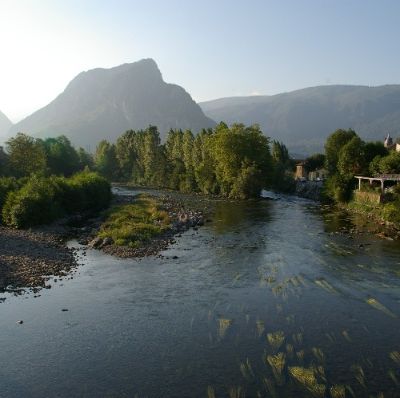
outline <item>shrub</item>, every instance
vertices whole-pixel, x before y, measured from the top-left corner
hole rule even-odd
[[[51,179],[47,179],[34,176],[19,190],[10,192],[8,196],[2,211],[3,222],[9,226],[17,228],[22,228],[44,223],[50,222],[63,214],[63,210],[57,201],[54,200],[56,191],[54,183]]]
[[[352,190],[354,187],[354,182],[353,178],[349,178],[345,176],[339,174],[335,174],[329,177],[326,181],[324,187],[323,195],[325,199],[330,199],[336,202],[347,202],[351,199]]]
[[[390,222],[399,223],[400,221],[400,202],[397,201],[395,202],[388,203],[383,206],[382,215],[383,219]]]
[[[19,189],[9,192],[2,211],[2,219],[5,224],[17,228],[23,228],[31,226],[50,222],[66,214],[82,211],[96,211],[106,207],[109,203],[111,198],[111,191],[110,184],[102,177],[95,173],[87,172],[83,172],[77,174],[70,178],[58,177],[53,176],[48,178],[33,176]]]
[[[101,210],[109,205],[111,198],[111,192],[110,183],[105,178],[94,172],[81,172],[66,180],[66,184],[63,201],[66,209],[70,212],[88,210]]]
[[[9,192],[14,191],[20,188],[21,184],[20,183],[16,178],[12,177],[4,177],[0,178],[0,212],[3,207],[9,193]]]

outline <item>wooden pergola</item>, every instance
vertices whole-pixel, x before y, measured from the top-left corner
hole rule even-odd
[[[375,177],[356,176],[354,177],[358,179],[358,189],[360,192],[361,188],[361,181],[368,181],[371,185],[373,181],[377,181],[380,182],[381,188],[381,192],[384,193],[385,183],[387,181],[394,182],[398,183],[400,180],[400,174],[383,174]]]

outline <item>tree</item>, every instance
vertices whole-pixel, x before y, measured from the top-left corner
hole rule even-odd
[[[7,173],[7,171],[9,159],[8,155],[6,154],[3,148],[3,147],[0,146],[0,176],[5,176]]]
[[[47,160],[47,165],[51,174],[69,176],[78,171],[80,166],[79,163],[79,155],[66,136],[60,136],[56,138],[48,138],[43,141],[45,151]]]
[[[90,169],[88,170],[93,170],[94,168],[94,160],[92,154],[91,154],[86,151],[81,147],[80,147],[77,152],[79,165],[79,170]]]
[[[357,135],[352,129],[346,130],[339,129],[330,135],[327,140],[325,145],[326,167],[330,175],[336,174],[337,170],[337,166],[339,155],[341,148]]]
[[[323,168],[325,164],[325,156],[324,154],[316,153],[318,154],[314,154],[306,159],[305,162],[305,167],[308,172],[314,171]]]
[[[272,163],[268,138],[263,134],[258,125],[255,125],[246,127],[242,124],[233,124],[230,129],[225,123],[221,123],[215,128],[215,133],[211,136],[212,154],[214,159],[216,179],[222,195],[230,197],[240,197],[243,193],[238,193],[237,189],[233,190],[234,185],[241,172],[242,168],[246,168],[250,165],[256,169],[253,174],[258,177],[253,179],[254,189],[252,192],[243,192],[244,197],[256,196],[255,191],[259,194],[262,188],[266,186],[268,180],[272,173]]]
[[[9,156],[9,160],[10,170],[13,175],[17,177],[21,177],[28,176],[34,173],[44,173],[46,168],[46,154],[41,140],[34,139],[34,138],[22,133],[18,133],[15,137],[9,139],[6,144],[6,148]]]
[[[271,154],[273,159],[275,163],[277,163],[281,164],[285,166],[289,164],[290,159],[288,150],[286,146],[282,143],[274,140],[272,144],[272,149]]]
[[[367,168],[367,164],[365,158],[365,143],[357,136],[355,136],[341,148],[339,152],[337,167],[338,170],[341,175],[351,179],[355,175],[364,174]]]
[[[389,153],[389,151],[384,146],[382,142],[378,141],[374,142],[366,142],[364,148],[365,160],[368,165],[376,156],[386,157]]]
[[[105,177],[111,180],[117,177],[118,172],[118,168],[114,145],[105,140],[101,140],[96,149],[94,160],[96,169]]]
[[[395,151],[391,151],[388,156],[382,157],[379,161],[379,173],[396,174],[400,173],[400,153]]]

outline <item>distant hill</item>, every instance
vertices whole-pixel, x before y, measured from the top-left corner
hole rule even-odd
[[[322,150],[326,138],[330,133],[339,128],[352,128],[365,140],[383,140],[388,132],[395,137],[400,136],[400,85],[390,85],[375,87],[334,85],[315,87],[269,96],[257,96],[224,98],[205,102],[199,104],[207,116],[218,122],[222,120],[229,123],[240,122],[247,124],[256,123],[260,124],[265,134],[286,144],[292,153],[308,154]]]
[[[215,122],[205,116],[201,109],[184,89],[177,85],[165,83],[155,62],[151,59],[145,59],[134,63],[125,64],[109,69],[96,69],[81,73],[71,81],[63,92],[49,104],[13,126],[10,130],[11,135],[20,131],[39,137],[49,137],[64,134],[76,145],[88,147],[93,150],[97,143],[102,139],[113,141],[126,130],[146,128],[151,124],[157,126],[162,136],[171,128],[191,129],[196,132],[203,128],[215,126]]]
[[[0,111],[0,142],[2,142],[5,138],[8,132],[12,125],[12,122],[7,118],[5,114]]]

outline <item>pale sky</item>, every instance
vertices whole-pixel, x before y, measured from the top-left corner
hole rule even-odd
[[[144,58],[152,58],[157,62],[165,81],[181,85],[198,101],[237,95],[270,94],[323,84],[352,84],[375,85],[400,83],[400,0],[246,0],[160,0],[132,1],[70,0],[0,0],[0,109],[14,122],[42,107],[55,98],[79,72],[98,67],[110,67]]]

